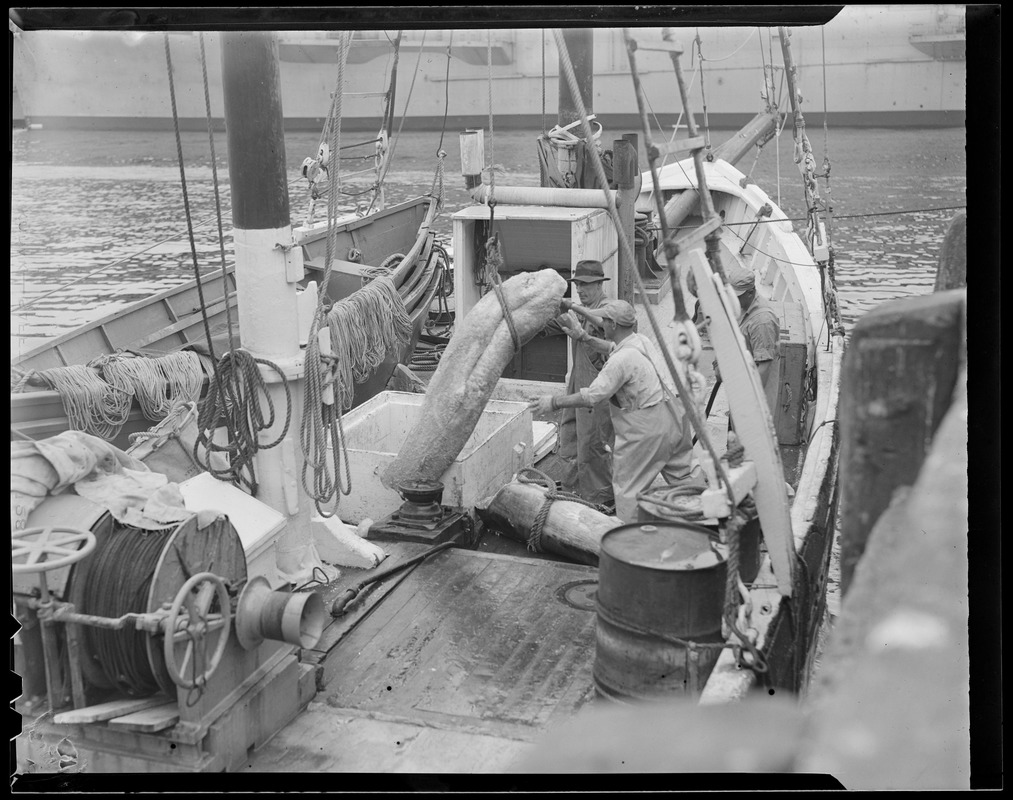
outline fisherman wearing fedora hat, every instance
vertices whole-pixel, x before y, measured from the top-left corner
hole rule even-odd
[[[609,506],[614,502],[612,486],[612,458],[610,450],[614,435],[607,404],[603,402],[587,408],[563,408],[559,431],[559,456],[563,464],[561,479],[563,489],[589,502]],[[570,310],[575,304],[565,298],[561,306],[565,312],[548,324],[541,334],[565,333],[573,340],[571,369],[566,392],[575,393],[588,386],[598,375],[606,360],[606,353],[589,346],[588,341],[602,341],[604,336],[600,320],[583,314],[579,320]],[[587,310],[600,309],[609,301],[604,292],[605,275],[602,263],[596,260],[582,260],[576,264],[572,278],[580,303],[578,307]]]
[[[627,301],[613,300],[593,314],[602,321],[604,339],[589,339],[588,344],[597,350],[609,353],[608,359],[598,376],[586,387],[560,397],[547,395],[530,400],[529,408],[543,414],[562,408],[591,408],[600,404],[608,407],[615,433],[612,482],[616,503],[616,514],[621,521],[631,523],[638,520],[638,494],[649,488],[660,473],[669,485],[705,484],[702,471],[694,456],[691,426],[686,423],[683,405],[676,400],[676,390],[662,364],[661,356],[648,338],[636,332],[636,317],[633,307]]]

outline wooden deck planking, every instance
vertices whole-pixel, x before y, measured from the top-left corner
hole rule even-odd
[[[445,660],[448,642],[483,635],[479,629],[469,634],[447,610],[471,603],[481,604],[482,595],[493,597],[497,584],[502,597],[504,581],[511,582],[513,577],[509,572],[491,570],[491,582],[474,582],[489,570],[489,561],[480,559],[468,559],[447,578],[420,578],[414,573],[403,585],[406,602],[371,621],[375,626],[387,626],[382,630],[363,630],[359,637],[354,632],[348,639],[349,647],[359,647],[360,637],[380,635],[387,658],[382,663],[368,663],[376,653],[367,645],[360,648],[367,663],[355,687],[343,682],[340,706],[371,707],[397,711],[404,696],[416,697],[415,707],[432,692],[430,677],[436,672],[443,683],[442,690],[455,691],[454,680],[463,680],[454,663]],[[449,559],[449,552],[433,558],[433,569],[439,572],[437,559]],[[359,667],[357,657],[348,667],[354,672]],[[474,588],[468,601],[460,596],[470,589]],[[440,589],[437,593],[430,592],[430,584]],[[435,661],[440,662],[438,667],[429,666]],[[416,601],[421,596],[428,600]]]
[[[332,687],[350,695],[359,691],[360,684],[375,679],[371,672],[381,669],[374,663],[381,648],[385,648],[384,659],[394,658],[398,648],[412,644],[413,615],[420,613],[438,596],[452,590],[453,584],[443,580],[418,582],[416,575],[426,563],[422,562],[395,590],[385,597],[382,603],[345,637],[339,648],[325,659],[323,683],[329,689],[335,680],[340,678],[341,683]],[[469,571],[484,569],[486,565],[479,563],[465,564],[462,573],[453,578],[459,582]],[[346,675],[358,675],[358,683],[350,684]],[[446,557],[447,553],[434,555],[430,564]],[[352,652],[364,654],[360,664],[358,657]],[[407,592],[402,590],[406,584],[411,587]],[[404,613],[410,604],[410,613]]]
[[[539,729],[551,718],[562,696],[576,707],[586,699],[594,648],[594,611],[572,608],[555,597],[556,589],[576,579],[597,577],[594,568],[524,559],[495,558],[469,551],[448,551],[421,566],[390,595],[381,606],[327,656],[326,667],[335,678],[326,687],[327,703],[337,711],[357,709],[411,719],[438,716],[464,721],[496,721]]]
[[[592,567],[463,550],[448,550],[417,566],[325,656],[324,667],[331,678],[309,708],[249,758],[245,769],[252,771],[381,772],[437,772],[452,773],[503,772],[534,747],[550,723],[567,718],[592,697],[591,672],[594,654],[594,611],[570,607],[555,596],[558,588],[577,580],[595,580],[598,572]]]

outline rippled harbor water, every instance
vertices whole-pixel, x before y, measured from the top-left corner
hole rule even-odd
[[[12,356],[53,336],[110,313],[124,305],[192,278],[192,265],[174,136],[170,133],[15,130],[12,141],[11,270]],[[931,292],[942,235],[957,206],[966,204],[965,130],[961,129],[905,130],[867,129],[830,130],[826,148],[822,128],[808,131],[818,162],[829,153],[834,217],[833,230],[843,318],[849,328],[861,314],[888,298]],[[183,133],[184,165],[201,271],[217,268],[219,255],[210,149],[207,134]],[[803,211],[800,176],[793,161],[790,128],[763,148],[756,163],[751,153],[738,164],[793,218]],[[386,184],[388,204],[425,192],[431,188],[441,134],[437,132],[404,132],[397,143],[393,165]],[[504,168],[496,181],[518,185],[538,185],[534,140],[539,131],[508,131],[487,142],[487,157]],[[302,219],[308,198],[298,169],[304,157],[315,154],[318,139],[310,134],[290,134],[285,141],[293,220]],[[457,130],[445,133],[447,208],[435,228],[449,238],[452,213],[470,203],[460,178]],[[226,237],[226,254],[231,259],[228,170],[225,136],[219,132],[215,140]],[[343,143],[361,141],[363,134],[345,133]],[[713,144],[719,144],[729,132],[713,132]],[[605,130],[604,141],[627,132]]]

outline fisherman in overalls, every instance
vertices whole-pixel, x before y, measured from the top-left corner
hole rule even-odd
[[[564,465],[561,481],[564,491],[578,495],[587,502],[610,506],[613,501],[612,474],[612,456],[607,448],[612,446],[614,435],[607,402],[600,402],[586,408],[564,408],[560,425],[558,454]],[[604,334],[597,321],[584,317],[577,320],[570,314],[563,314],[545,327],[544,334],[560,330],[573,339],[572,366],[566,390],[571,394],[589,386],[598,375],[606,359],[606,353],[588,347],[588,341],[593,338],[602,341]],[[593,310],[602,308],[609,300],[604,293],[604,281],[609,280],[604,274],[603,264],[596,260],[582,260],[576,264],[573,279],[582,308]],[[564,300],[563,307],[568,309],[571,303]]]
[[[776,312],[769,302],[757,293],[755,285],[755,272],[733,264],[727,271],[727,280],[738,298],[742,314],[738,324],[747,348],[756,366],[771,413],[775,415],[778,396],[778,361],[780,357],[780,322]],[[720,378],[716,359],[714,365],[715,376]]]
[[[607,362],[589,386],[561,397],[548,395],[530,400],[529,407],[544,415],[560,408],[592,408],[606,399],[615,433],[612,482],[616,502],[616,515],[622,522],[631,523],[638,520],[637,495],[650,487],[660,473],[668,485],[706,485],[702,470],[694,457],[691,426],[686,423],[684,410],[666,373],[660,355],[651,341],[635,331],[635,312],[628,302],[616,300],[597,311],[602,321],[604,339],[591,338],[587,343],[597,352],[609,352]]]

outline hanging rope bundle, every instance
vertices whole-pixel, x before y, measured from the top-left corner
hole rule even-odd
[[[199,355],[191,351],[181,351],[156,358],[149,358],[128,353],[119,353],[102,357],[92,363],[101,369],[102,375],[111,386],[123,392],[130,392],[138,399],[144,416],[151,421],[161,421],[175,406],[198,400],[202,390],[205,371]]]
[[[411,340],[412,322],[402,298],[389,277],[380,276],[349,296],[335,303],[327,314],[326,321],[329,328],[335,372],[335,391],[341,408],[351,408],[354,384],[366,381],[390,353],[400,353]]]
[[[112,386],[103,380],[99,372],[91,366],[72,365],[42,370],[36,373],[50,388],[58,392],[71,429],[82,431],[107,439],[115,438],[128,418],[134,396],[132,390]]]
[[[156,531],[141,531],[130,528],[118,528],[99,538],[88,564],[87,579],[83,587],[81,612],[103,617],[118,618],[129,613],[146,613],[151,582],[161,555],[174,530]],[[83,634],[86,654],[101,670],[109,685],[130,696],[141,697],[153,695],[161,689],[172,692],[172,687],[161,687],[148,661],[146,642],[150,634],[130,627],[114,630],[84,625],[79,627]]]
[[[263,364],[284,377],[279,367],[268,360],[255,357],[241,348],[225,354],[217,364],[216,379],[210,383],[207,394],[198,410],[198,431],[193,451],[194,460],[209,473],[220,479],[247,486],[253,496],[257,496],[258,486],[255,469],[256,452],[277,446],[285,437],[291,421],[292,401],[287,382],[282,381],[286,399],[285,421],[281,432],[274,441],[264,444],[259,441],[259,434],[273,427],[276,418],[274,404],[258,364]],[[214,432],[221,427],[228,429],[230,441],[228,445],[220,445],[214,441]],[[210,456],[213,452],[228,455],[229,463],[227,467],[218,466]],[[266,400],[268,415],[265,420],[263,406]],[[201,450],[207,453],[207,461],[202,460]]]

